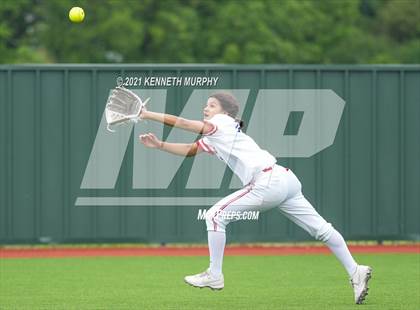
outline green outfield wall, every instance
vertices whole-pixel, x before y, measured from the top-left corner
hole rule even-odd
[[[117,77],[171,76],[175,77],[198,76],[219,77],[216,88],[249,90],[243,115],[245,121],[249,120],[255,100],[261,89],[331,89],[346,102],[333,144],[314,155],[306,158],[296,157],[278,158],[278,163],[291,168],[303,183],[305,194],[319,212],[350,240],[420,239],[420,65],[352,66],[280,65],[20,65],[0,66],[0,243],[87,242],[206,242],[205,222],[197,219],[197,212],[206,206],[154,205],[84,205],[76,205],[77,197],[133,197],[222,196],[228,193],[231,175],[228,171],[224,173],[220,188],[184,190],[194,158],[186,158],[166,189],[133,189],[133,150],[136,140],[130,138],[114,188],[80,188],[98,131],[109,92],[116,84]],[[259,220],[233,223],[228,227],[228,242],[284,241],[311,240],[308,235],[275,210],[260,214]],[[167,91],[166,113],[179,114],[194,89],[201,89],[206,87],[175,87],[158,87]],[[170,135],[170,129],[165,127],[163,133],[164,137]],[[153,175],[153,166],[147,172]]]

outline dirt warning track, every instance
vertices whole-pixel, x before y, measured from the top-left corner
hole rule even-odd
[[[207,247],[174,247],[170,246],[154,247],[67,247],[62,246],[58,247],[49,247],[45,248],[39,247],[7,248],[0,248],[0,258],[22,258],[75,257],[104,257],[127,256],[208,256],[208,251]],[[323,246],[299,246],[228,246],[225,251],[225,255],[232,256],[265,256],[288,255],[315,255],[319,254],[323,255],[330,254],[329,248]],[[363,245],[349,246],[351,253],[376,253],[380,254],[393,253],[415,253],[420,254],[420,244],[414,244],[410,245]]]

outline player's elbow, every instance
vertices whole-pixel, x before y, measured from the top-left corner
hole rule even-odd
[[[202,127],[197,125],[198,124],[194,121],[187,119],[183,118],[179,118],[178,117],[177,126],[188,131],[194,132],[197,133],[201,133],[202,129]]]

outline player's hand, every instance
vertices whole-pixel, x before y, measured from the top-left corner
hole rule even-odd
[[[161,148],[163,143],[152,133],[148,133],[148,134],[139,135],[139,139],[141,143],[150,148]]]

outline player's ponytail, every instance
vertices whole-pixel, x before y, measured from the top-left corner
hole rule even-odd
[[[244,126],[244,121],[240,119],[235,118],[235,121],[239,124],[239,128],[242,129]]]
[[[211,95],[210,97],[217,99],[225,112],[231,117],[235,119],[235,120],[239,125],[240,128],[243,128],[244,124],[245,123],[241,120],[236,118],[239,112],[239,104],[237,100],[232,94],[225,92],[219,92]]]

